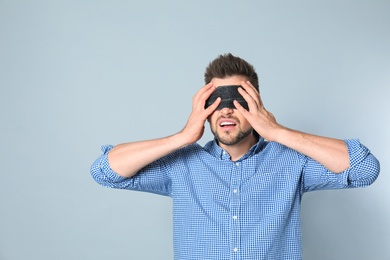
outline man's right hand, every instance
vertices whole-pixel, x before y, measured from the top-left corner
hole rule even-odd
[[[118,174],[124,177],[133,177],[140,169],[164,156],[168,155],[176,150],[188,145],[196,142],[202,137],[204,130],[204,125],[209,115],[211,115],[220,103],[220,98],[215,101],[212,105],[205,109],[205,105],[206,101],[216,88],[210,82],[198,91],[193,98],[192,105],[192,111],[184,128],[176,134],[166,137],[157,139],[142,141],[126,143],[115,146],[108,154],[108,158],[111,169]]]
[[[213,83],[209,83],[199,90],[194,96],[192,100],[192,111],[187,122],[185,126],[179,133],[184,137],[187,142],[187,145],[194,143],[200,139],[203,135],[204,131],[204,126],[205,122],[209,116],[213,113],[218,106],[221,101],[221,98],[218,98],[213,104],[206,108],[205,107],[206,101],[215,90]]]

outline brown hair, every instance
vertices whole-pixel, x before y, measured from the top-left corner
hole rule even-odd
[[[224,78],[232,76],[238,76],[238,75],[246,77],[253,85],[258,91],[259,88],[258,76],[253,66],[243,59],[235,56],[230,53],[220,55],[210,63],[207,67],[204,75],[204,79],[206,84],[210,82],[214,78]]]

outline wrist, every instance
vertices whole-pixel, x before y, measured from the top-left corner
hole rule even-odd
[[[282,143],[283,141],[291,130],[285,127],[278,125],[278,126],[273,128],[269,130],[267,134],[263,134],[262,137],[264,137],[266,140],[274,142]]]
[[[285,127],[281,127],[274,131],[274,139],[273,141],[283,144],[285,144],[285,145],[292,141],[297,139],[297,135],[301,136],[302,134],[301,132]]]
[[[181,148],[191,144],[197,141],[198,140],[193,141],[185,132],[181,131],[169,137],[172,139],[170,141],[174,143],[180,147],[178,148]]]

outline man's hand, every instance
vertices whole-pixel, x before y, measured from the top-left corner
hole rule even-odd
[[[188,144],[194,143],[200,139],[203,135],[204,131],[204,126],[205,122],[209,116],[213,113],[218,106],[221,101],[221,98],[218,98],[212,105],[207,108],[205,108],[206,101],[215,90],[213,83],[209,83],[199,90],[194,96],[192,100],[192,111],[186,124],[184,128],[178,133],[183,136]]]
[[[248,104],[249,111],[244,108],[236,101],[233,102],[236,108],[248,121],[252,126],[255,131],[261,136],[270,141],[274,141],[275,137],[274,136],[277,129],[282,129],[283,127],[277,123],[275,118],[273,114],[266,110],[261,99],[260,93],[256,89],[249,81],[241,83],[242,88],[238,89],[239,93],[241,94]]]
[[[183,130],[176,134],[161,138],[150,140],[126,143],[115,146],[108,154],[108,158],[111,169],[123,177],[133,177],[140,169],[162,157],[171,153],[176,150],[195,142],[202,137],[204,130],[204,124],[207,118],[216,108],[220,104],[220,99],[217,99],[214,104],[205,109],[205,103],[206,101],[215,89],[215,87],[210,83],[203,87],[193,98],[192,112]]]
[[[275,117],[265,109],[259,93],[250,82],[246,81],[241,83],[243,89],[239,88],[239,92],[248,103],[249,111],[245,109],[236,101],[233,102],[236,108],[248,121],[259,135],[270,141],[275,141],[310,157],[320,163],[334,173],[339,173],[345,170],[350,166],[348,150],[344,141],[336,139],[309,134],[290,129],[280,125],[276,122]]]

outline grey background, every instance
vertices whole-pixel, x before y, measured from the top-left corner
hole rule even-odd
[[[265,105],[283,125],[311,133],[340,138],[358,138],[369,147],[381,162],[381,174],[376,183],[365,189],[313,192],[305,195],[302,206],[304,259],[390,260],[389,144],[390,30],[390,1],[303,1],[64,1],[37,1],[0,0],[0,136],[1,140],[0,207],[0,259],[172,259],[172,220],[170,199],[156,195],[103,188],[96,184],[89,175],[89,167],[100,154],[100,145],[154,138],[176,133],[184,126],[191,109],[191,98],[203,84],[203,72],[207,64],[219,54],[229,52],[242,57],[254,65],[260,77],[262,95]],[[212,137],[207,129],[202,144]]]

